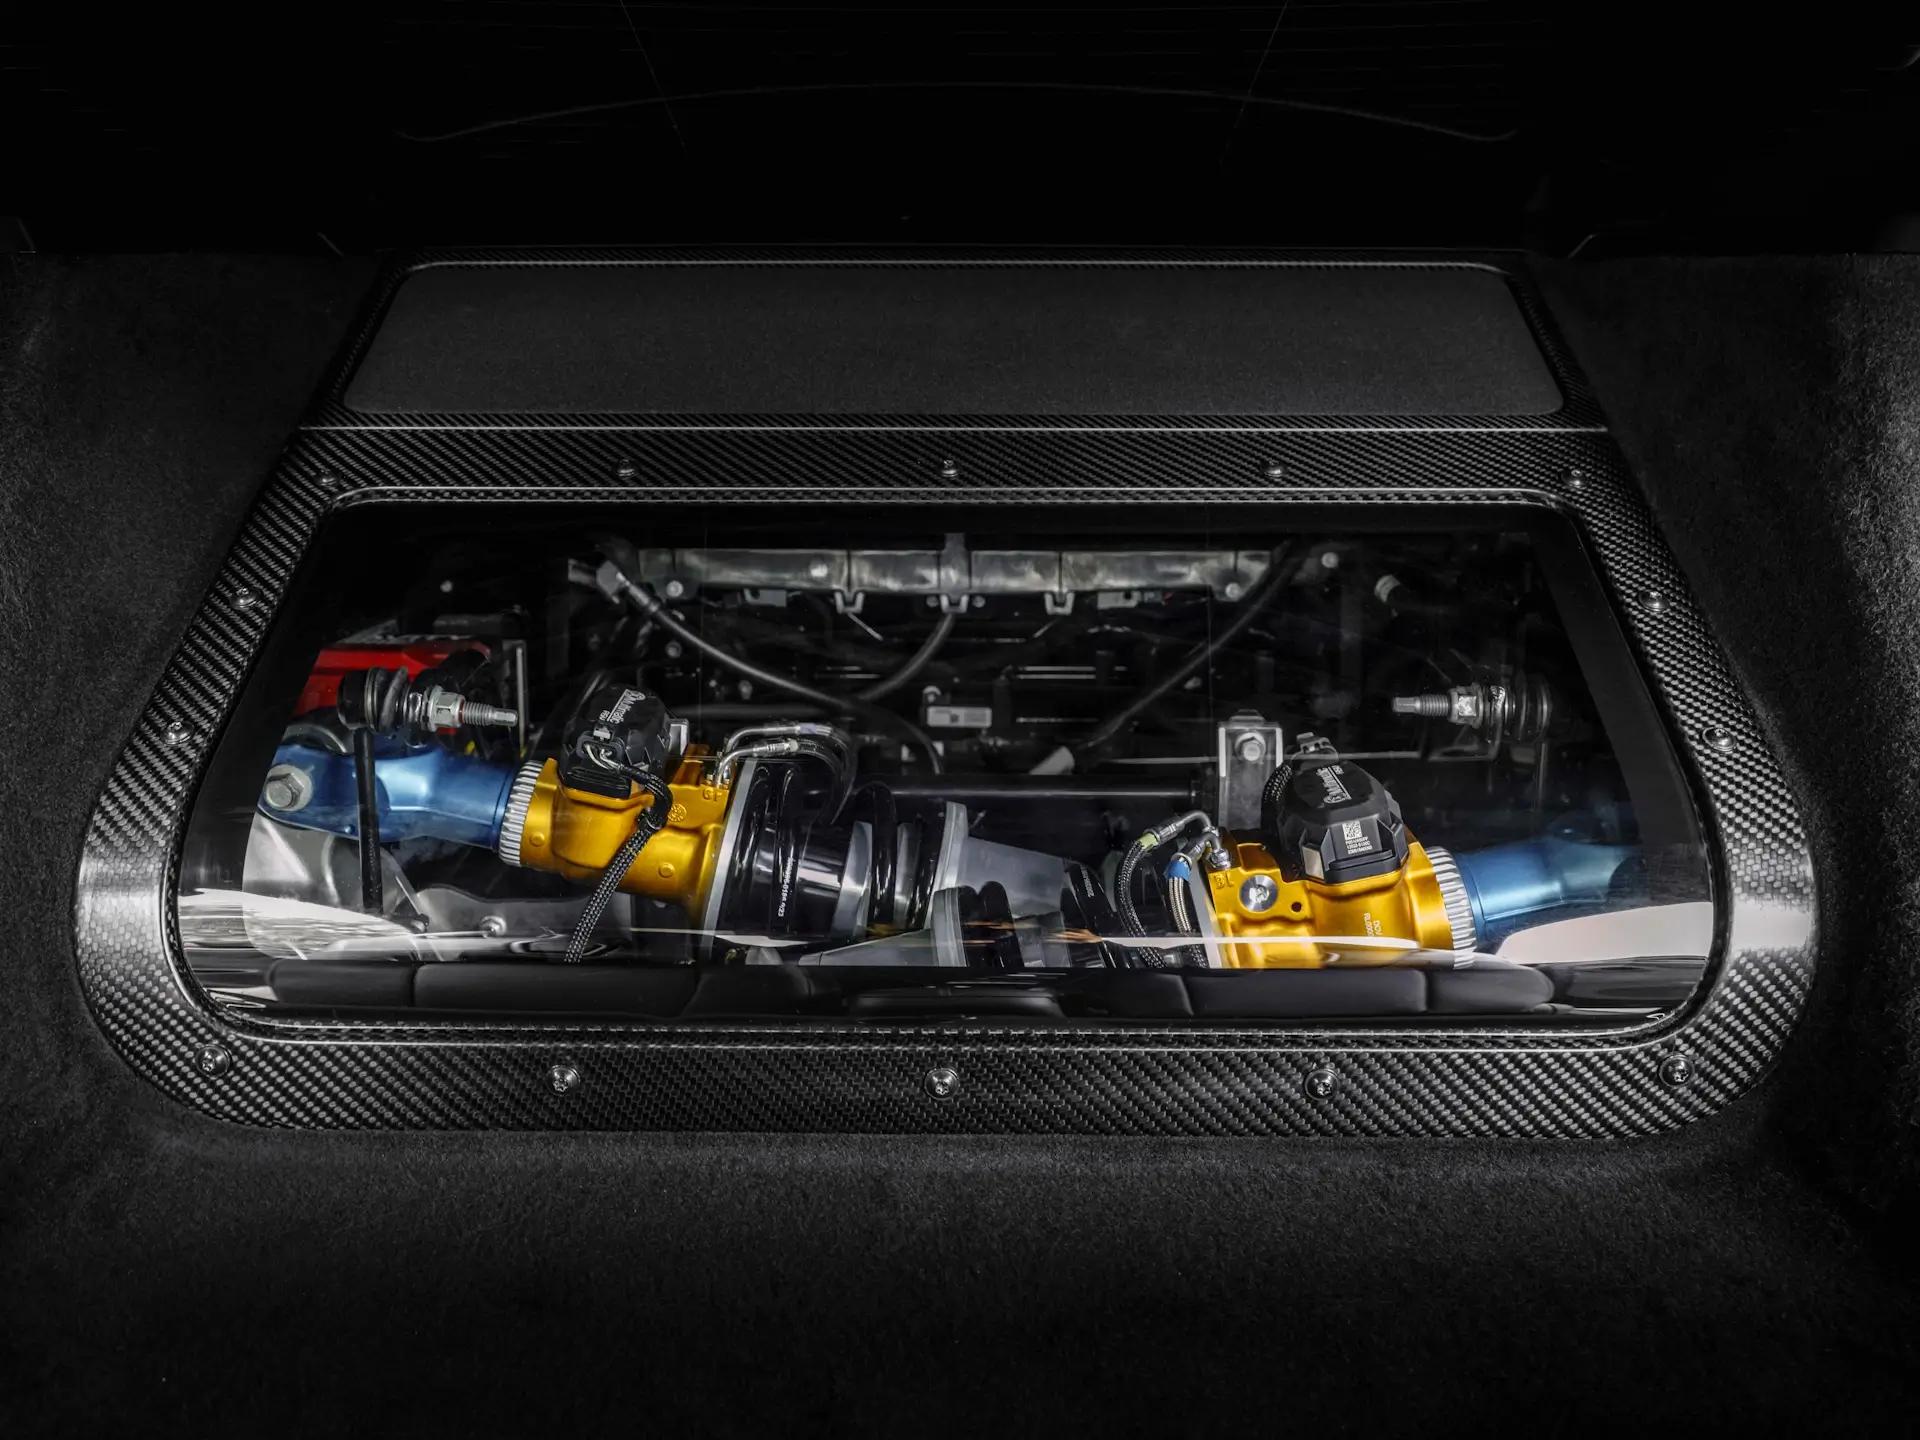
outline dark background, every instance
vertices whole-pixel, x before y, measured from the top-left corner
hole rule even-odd
[[[1495,245],[1567,254],[1865,249],[1915,232],[1885,227],[1920,209],[1920,20],[1841,4],[1769,25],[1745,6],[1568,5],[1497,0],[1293,0],[1280,4],[663,4],[632,0],[457,0],[453,3],[250,7],[241,26],[216,7],[49,7],[17,22],[3,59],[8,155],[0,196],[41,250],[365,251],[409,244],[736,240]]]
[[[1553,1429],[1910,1431],[1920,1390],[1914,1282],[1920,1003],[1920,289],[1913,36],[1819,17],[1767,31],[1581,7],[1353,4],[1222,7],[700,7],[627,4],[264,9],[237,32],[209,18],[47,12],[10,38],[0,79],[9,146],[0,189],[13,254],[0,256],[0,910],[0,1413],[14,1433],[628,1430],[827,1433]],[[80,841],[99,786],[259,484],[356,314],[382,251],[414,244],[701,240],[1489,245],[1523,248],[1793,780],[1812,833],[1822,910],[1812,1013],[1769,1081],[1716,1119],[1634,1145],[753,1137],[310,1135],[227,1127],[179,1110],[130,1077],[91,1023],[75,977],[71,927]],[[1308,102],[1419,121],[1480,140],[1267,101]],[[514,115],[649,101],[457,135]]]

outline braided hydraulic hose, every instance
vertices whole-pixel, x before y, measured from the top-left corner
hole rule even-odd
[[[563,963],[576,964],[582,961],[593,934],[619,887],[646,844],[664,827],[672,802],[671,791],[664,780],[643,772],[630,772],[628,777],[653,797],[653,805],[640,813],[633,833],[621,846],[600,876],[576,924],[563,957]]]

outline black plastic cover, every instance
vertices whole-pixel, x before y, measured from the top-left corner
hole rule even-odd
[[[1263,796],[1262,840],[1288,881],[1310,878],[1336,884],[1396,871],[1408,857],[1408,836],[1399,806],[1383,785],[1361,766],[1343,761],[1331,750],[1303,755],[1277,769]]]

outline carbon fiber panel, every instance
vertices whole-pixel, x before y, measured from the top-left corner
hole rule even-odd
[[[526,426],[426,416],[366,427],[337,403],[364,333],[270,479],[102,794],[86,841],[76,926],[82,983],[101,1025],[130,1065],[171,1096],[224,1118],[259,1124],[360,1127],[817,1129],[1249,1134],[1629,1136],[1672,1126],[1723,1106],[1769,1067],[1804,1008],[1813,970],[1813,884],[1803,830],[1783,777],[1592,402],[1522,279],[1512,280],[1568,399],[1559,416],[1397,423],[1123,424],[1090,416],[1083,425],[854,421],[816,426],[738,417],[636,425],[619,417],[548,418]],[[178,952],[174,889],[181,834],[207,756],[304,554],[332,509],[390,502],[805,501],[908,505],[953,499],[937,468],[950,458],[980,505],[1084,502],[1229,506],[1530,504],[1558,509],[1580,532],[1688,764],[1717,854],[1721,926],[1711,983],[1689,1011],[1624,1030],[1468,1027],[1408,1029],[854,1027],[715,1030],[644,1024],[344,1025],[213,1013],[196,992]],[[693,253],[429,257],[431,263],[699,263],[739,256]],[[960,1072],[956,1092],[936,1100],[921,1083],[939,1065]],[[1375,258],[1245,256],[1235,263],[1388,263]],[[580,1083],[556,1094],[548,1070],[562,1061],[579,1069]],[[1011,257],[920,255],[914,263],[1009,263]],[[1218,263],[1235,257],[1156,255],[1124,263]],[[199,1051],[219,1044],[231,1063],[205,1074]],[[1041,263],[1112,263],[1116,257],[1052,254]],[[1306,1077],[1327,1070],[1336,1078],[1324,1097]],[[872,263],[885,257],[835,254],[832,263]],[[1692,1070],[1684,1084],[1669,1060],[1683,1054]],[[392,272],[368,323],[403,276]]]

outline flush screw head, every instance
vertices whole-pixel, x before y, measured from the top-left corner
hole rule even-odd
[[[1304,1085],[1307,1094],[1313,1098],[1323,1100],[1332,1096],[1338,1085],[1338,1077],[1336,1071],[1329,1067],[1322,1066],[1309,1072],[1305,1078]]]
[[[630,459],[623,458],[616,461],[613,466],[612,471],[614,478],[621,482],[630,482],[636,479],[639,473],[637,465]]]
[[[1568,468],[1565,474],[1565,483],[1569,489],[1579,491],[1585,488],[1588,478],[1586,471],[1578,467]]]
[[[555,1094],[562,1095],[569,1093],[579,1085],[582,1075],[576,1066],[566,1063],[552,1065],[548,1073],[549,1085]]]
[[[200,1072],[210,1077],[217,1077],[225,1074],[232,1068],[232,1058],[230,1052],[223,1046],[217,1043],[210,1042],[199,1046],[195,1056],[195,1063]]]
[[[341,483],[337,477],[330,473],[322,473],[317,480],[317,484],[323,491],[331,493],[339,489]]]
[[[1650,587],[1641,591],[1638,598],[1641,605],[1648,613],[1656,616],[1665,612],[1668,607],[1668,599],[1660,589]]]
[[[943,1100],[950,1098],[957,1093],[960,1082],[958,1071],[950,1067],[938,1067],[928,1071],[923,1079],[923,1087],[930,1097]]]
[[[193,728],[183,720],[177,718],[169,721],[162,733],[162,737],[167,745],[176,747],[186,744],[193,736]]]
[[[237,609],[250,610],[254,608],[257,603],[257,596],[249,586],[241,585],[236,587],[233,593],[233,603]]]
[[[1286,469],[1283,464],[1276,462],[1270,462],[1263,467],[1263,474],[1265,479],[1276,482],[1285,479]]]
[[[677,579],[672,579],[667,581],[664,587],[664,591],[667,597],[673,599],[682,598],[686,592],[686,588],[683,582]]]
[[[1242,906],[1250,912],[1260,913],[1270,909],[1276,902],[1279,894],[1277,884],[1269,875],[1255,874],[1242,881],[1239,896]]]
[[[482,918],[479,928],[482,935],[489,938],[502,938],[508,933],[508,923],[503,917],[496,915],[490,915]]]
[[[1700,732],[1700,738],[1709,747],[1720,753],[1731,753],[1735,748],[1736,743],[1732,734],[1717,726],[1708,726]]]
[[[959,477],[960,470],[956,460],[950,458],[941,460],[938,470],[940,477],[947,480],[953,480]]]
[[[1671,1088],[1683,1088],[1692,1083],[1697,1074],[1697,1067],[1691,1058],[1684,1054],[1672,1054],[1665,1058],[1659,1066],[1658,1075],[1661,1082]]]

